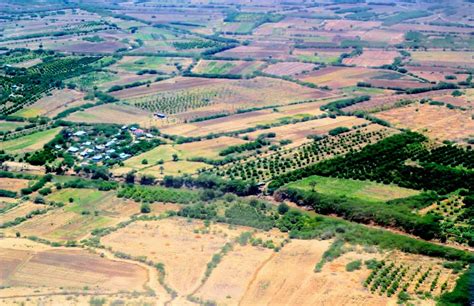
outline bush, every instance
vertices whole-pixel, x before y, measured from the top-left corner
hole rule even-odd
[[[145,213],[146,214],[151,212],[151,208],[149,204],[145,203],[142,203],[140,210],[141,213]]]
[[[346,271],[351,272],[357,270],[359,270],[361,267],[361,260],[356,260],[351,262],[346,265]]]

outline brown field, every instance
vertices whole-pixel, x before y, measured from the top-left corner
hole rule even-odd
[[[25,202],[18,205],[13,208],[2,214],[0,214],[0,224],[4,224],[4,223],[12,221],[19,217],[24,217],[31,212],[35,210],[41,210],[47,208],[48,206],[40,204],[36,204],[31,202]]]
[[[51,118],[55,116],[61,112],[68,109],[68,108],[75,107],[88,103],[84,99],[85,94],[76,90],[66,89],[60,90],[55,90],[49,95],[45,96],[30,106],[26,108],[19,112],[19,114],[25,117],[47,116]]]
[[[309,63],[291,62],[282,62],[274,64],[273,64],[262,71],[269,74],[280,75],[278,76],[289,75],[297,75],[305,71],[310,71],[316,66],[314,65]]]
[[[442,140],[463,141],[465,138],[470,137],[474,134],[474,122],[471,117],[473,112],[457,110],[451,110],[444,106],[434,106],[427,104],[415,104],[382,112],[377,114],[378,117],[391,123],[398,127],[409,128],[426,134],[435,139]]]
[[[5,238],[0,241],[0,260],[2,264],[0,268],[0,286],[7,286],[8,290],[0,290],[0,298],[5,299],[19,296],[32,295],[65,294],[69,291],[84,291],[92,293],[100,292],[105,293],[131,292],[135,291],[144,293],[148,278],[147,270],[136,264],[107,259],[80,249],[53,248],[26,240],[20,239]]]
[[[309,141],[306,136],[315,135],[319,135],[326,134],[328,131],[337,127],[346,127],[350,128],[356,125],[366,124],[369,123],[367,120],[350,116],[339,116],[334,119],[330,118],[319,119],[281,126],[262,131],[256,131],[245,135],[249,136],[250,139],[256,139],[259,134],[273,132],[277,134],[275,139],[280,140],[287,139],[292,140],[292,144],[289,146],[297,146]]]
[[[258,267],[250,282],[249,281],[239,304],[246,305],[260,304],[271,305],[378,305],[387,304],[389,299],[372,294],[363,288],[361,283],[370,272],[366,269],[352,272],[345,272],[345,263],[350,259],[368,257],[356,254],[349,257],[348,254],[325,265],[322,272],[317,273],[313,271],[315,265],[321,258],[323,253],[330,245],[332,241],[314,241],[294,240],[277,253],[271,259]]]
[[[381,25],[381,22],[377,21],[367,21],[347,20],[325,20],[323,24],[324,30],[329,31],[339,31],[362,30],[370,30],[377,27]]]
[[[189,293],[198,286],[206,268],[207,263],[211,260],[212,256],[219,251],[230,238],[223,233],[209,234],[198,234],[193,231],[197,229],[204,228],[203,222],[194,220],[190,222],[180,218],[174,218],[157,221],[136,222],[107,236],[102,239],[103,244],[110,247],[114,250],[129,253],[133,256],[145,256],[149,259],[155,262],[161,262],[165,265],[166,273],[166,282],[173,288],[182,294]]]
[[[248,58],[263,59],[267,58],[280,59],[285,59],[289,58],[289,54],[290,48],[289,44],[285,43],[280,43],[267,41],[263,41],[246,46],[239,46],[235,48],[231,49],[215,54],[215,56],[229,57],[238,58]]]
[[[413,63],[418,63],[424,65],[438,66],[457,67],[474,67],[474,52],[456,51],[416,51],[411,53],[411,58]]]
[[[384,29],[374,29],[361,33],[360,37],[362,40],[378,42],[383,42],[387,43],[394,44],[402,43],[404,40],[404,36],[405,32],[393,30],[393,29],[388,30]]]
[[[422,65],[424,66],[406,66],[408,71],[422,78],[426,79],[431,82],[452,82],[465,81],[468,75],[469,74],[459,74],[459,69],[447,67],[438,67],[428,66]],[[452,75],[456,76],[456,80],[446,80],[445,76]]]
[[[19,191],[23,188],[28,187],[29,181],[29,180],[22,179],[8,178],[0,178],[0,189],[14,191]]]
[[[76,112],[67,117],[67,120],[74,122],[95,123],[108,123],[125,124],[127,125],[136,123],[143,127],[149,127],[154,125],[156,120],[152,118],[151,114],[141,109],[129,105],[121,104],[106,104],[87,109],[83,111]]]
[[[361,55],[353,58],[347,58],[343,60],[343,63],[349,65],[354,65],[364,67],[375,67],[379,66],[392,64],[395,58],[401,55],[396,51],[374,50],[364,50]]]
[[[397,102],[407,100],[418,101],[424,98],[430,98],[434,99],[441,94],[442,95],[450,95],[451,90],[441,90],[439,91],[434,91],[417,94],[403,94],[397,95],[397,94],[381,96],[371,98],[371,100],[359,103],[343,108],[344,111],[350,111],[362,110],[372,112],[380,111],[395,107]]]

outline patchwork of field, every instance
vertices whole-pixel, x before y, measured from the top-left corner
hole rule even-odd
[[[253,231],[253,229],[242,227],[231,227],[221,224],[213,224],[207,226],[200,220],[187,220],[180,218],[168,218],[160,221],[152,221],[136,222],[105,237],[101,240],[103,244],[115,251],[125,252],[133,256],[145,256],[154,262],[164,264],[166,272],[165,282],[172,288],[178,292],[179,296],[185,296],[199,290],[202,285],[201,281],[204,277],[207,264],[211,261],[212,257],[222,249],[226,243],[232,242],[237,236],[246,231]],[[271,251],[267,250],[262,253],[270,255]]]
[[[200,122],[180,124],[161,129],[164,133],[168,134],[184,136],[204,136],[204,135],[220,133],[231,132],[266,124],[276,123],[285,120],[297,119],[306,116],[313,116],[323,114],[323,113],[318,106],[309,106],[305,104],[301,104],[297,105],[286,106],[278,108],[261,110],[233,115],[221,118],[213,119]],[[303,109],[303,112],[298,111]]]
[[[459,73],[463,70],[451,67],[441,67],[425,65],[421,66],[406,66],[409,72],[413,73],[419,77],[426,79],[431,82],[452,82],[465,81],[469,74]],[[449,76],[453,77],[454,75],[455,79],[449,79]]]
[[[0,120],[0,132],[6,132],[14,130],[19,127],[21,127],[25,125],[26,124],[22,122],[10,121]]]
[[[221,57],[243,59],[248,58],[263,59],[267,59],[271,58],[276,59],[280,59],[284,60],[289,58],[290,48],[289,44],[267,41],[260,41],[247,46],[239,46],[216,54],[216,56]]]
[[[38,210],[42,210],[47,209],[46,205],[31,203],[33,202],[26,201],[28,202],[23,202],[6,211],[5,213],[1,214],[0,215],[0,225],[13,221],[17,218],[19,218],[24,217],[28,215],[32,212]]]
[[[467,138],[472,137],[474,129],[474,122],[472,119],[472,112],[454,109],[450,109],[445,106],[437,106],[426,104],[417,104],[404,107],[388,110],[377,114],[378,117],[391,123],[398,127],[408,128],[428,135],[432,138],[442,140],[463,141]]]
[[[177,73],[181,70],[188,68],[191,63],[192,63],[192,59],[186,58],[164,57],[150,56],[125,56],[115,64],[107,68],[113,71],[117,71],[121,73],[132,72],[130,73],[135,73],[146,70],[155,70],[156,74],[163,75],[169,75]]]
[[[309,191],[314,189],[312,185],[315,183],[314,190],[320,193],[335,196],[342,196],[376,202],[383,202],[398,198],[403,198],[415,195],[420,191],[400,187],[393,185],[386,185],[369,181],[364,181],[316,176],[312,176],[302,180],[291,183],[287,186]]]
[[[23,153],[35,151],[41,149],[44,145],[50,141],[60,132],[61,127],[55,128],[31,134],[14,139],[6,141],[2,141],[0,144],[0,150],[4,150],[9,153]]]
[[[44,116],[52,118],[57,115],[61,112],[67,110],[68,108],[80,106],[87,103],[84,99],[85,94],[81,92],[75,90],[65,89],[60,90],[56,90],[45,96],[37,101],[33,104],[15,113],[15,115],[28,118],[40,116]]]
[[[344,58],[343,63],[347,65],[352,65],[364,67],[376,67],[384,65],[388,65],[392,64],[395,58],[400,55],[397,51],[373,50],[364,50],[362,54],[356,57],[348,58]]]
[[[39,215],[8,230],[12,232],[19,232],[25,236],[36,236],[55,241],[81,240],[89,236],[92,230],[103,227],[114,225],[129,218],[131,215],[139,213],[139,204],[132,201],[120,199],[115,196],[113,192],[106,192],[89,189],[76,189],[68,188],[53,193],[46,198],[50,201],[65,203],[64,207],[54,209],[45,214]]]
[[[293,55],[298,59],[305,62],[319,63],[330,64],[338,62],[339,56],[345,51],[334,49],[336,50],[326,49],[294,49]]]

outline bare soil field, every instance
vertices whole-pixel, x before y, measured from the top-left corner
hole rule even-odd
[[[378,117],[391,123],[398,127],[409,128],[426,134],[435,139],[443,140],[462,141],[466,138],[472,136],[474,129],[474,122],[471,117],[473,113],[468,111],[454,110],[450,109],[445,106],[435,106],[427,104],[421,105],[417,104],[389,110],[377,114]]]
[[[29,181],[30,180],[11,178],[0,178],[0,189],[12,191],[19,191],[23,188],[28,187]]]
[[[270,74],[282,76],[285,75],[291,76],[292,75],[297,75],[305,71],[310,71],[316,66],[314,65],[309,63],[289,62],[282,62],[274,64],[273,64],[262,71],[269,74]]]
[[[347,58],[343,60],[343,63],[349,65],[354,65],[364,67],[375,67],[392,64],[395,58],[401,55],[396,51],[374,50],[364,50],[362,54],[359,56],[351,58]]]
[[[8,300],[17,296],[54,295],[66,294],[71,291],[77,291],[85,293],[112,293],[137,291],[139,295],[145,293],[145,286],[148,281],[148,275],[147,270],[138,265],[104,258],[81,249],[75,249],[53,248],[26,240],[20,239],[5,238],[0,241],[0,256],[2,264],[0,268],[0,285],[9,289],[0,291],[0,298]]]
[[[424,65],[436,66],[459,67],[466,67],[470,68],[474,67],[474,52],[450,51],[416,51],[411,53],[412,63],[416,63]]]
[[[285,43],[267,42],[260,42],[245,46],[239,46],[235,48],[224,51],[216,54],[216,56],[221,57],[244,58],[248,58],[263,59],[268,58],[281,59],[285,59],[289,58],[289,45]]]
[[[368,80],[378,75],[377,70],[370,69],[361,67],[328,67],[299,76],[298,79],[306,82],[310,82],[315,84],[319,86],[327,86],[337,88],[345,87],[350,86],[355,86],[359,82],[363,81]]]
[[[76,112],[67,117],[67,120],[74,122],[95,123],[107,123],[124,124],[128,125],[137,123],[144,127],[149,127],[155,125],[155,120],[150,113],[138,108],[129,105],[121,104],[106,104],[87,109],[83,111]]]
[[[199,285],[205,271],[207,263],[211,261],[212,256],[218,252],[230,238],[223,233],[201,234],[194,231],[205,228],[203,222],[194,220],[189,222],[181,217],[156,221],[136,222],[103,238],[102,242],[113,250],[128,253],[133,256],[145,256],[156,263],[161,262],[165,265],[166,275],[165,281],[174,289],[182,294],[189,293]]]
[[[336,260],[325,265],[322,272],[314,273],[314,266],[321,258],[323,253],[330,245],[332,241],[314,241],[294,240],[273,256],[270,260],[259,266],[248,285],[239,304],[244,305],[262,304],[269,305],[273,304],[286,305],[376,305],[387,304],[388,299],[371,294],[362,287],[362,281],[370,273],[366,269],[353,272],[345,272],[345,266]],[[300,271],[296,275],[293,271]]]
[[[324,30],[329,31],[338,31],[361,30],[369,30],[380,26],[382,22],[376,21],[368,21],[346,20],[325,20],[323,23]]]
[[[42,116],[46,116],[51,118],[55,116],[61,112],[68,109],[68,108],[75,107],[88,103],[84,99],[85,94],[76,90],[66,89],[60,90],[54,90],[51,95],[47,95],[40,99],[36,102],[30,106],[24,109],[17,113],[18,115],[29,118],[30,117]]]
[[[447,67],[438,67],[422,65],[423,66],[406,66],[408,71],[422,78],[426,79],[431,82],[452,82],[465,81],[468,75],[469,74],[459,74],[459,69]],[[453,75],[457,78],[454,80],[449,80],[445,77],[449,75]]]
[[[344,111],[351,111],[349,112],[360,110],[372,112],[380,111],[395,107],[397,102],[402,101],[418,101],[424,98],[430,98],[434,99],[441,94],[442,95],[450,95],[452,91],[450,90],[441,90],[439,91],[435,91],[417,94],[403,94],[397,95],[397,94],[381,96],[371,98],[371,100],[359,103],[343,108]]]

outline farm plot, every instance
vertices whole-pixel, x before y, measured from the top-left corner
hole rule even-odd
[[[319,140],[296,147],[289,148],[276,153],[253,156],[209,170],[218,176],[248,180],[252,179],[259,182],[267,181],[277,176],[335,156],[346,154],[350,150],[357,151],[369,144],[375,143],[386,137],[395,134],[396,130],[386,128],[375,124],[369,126],[334,136],[330,136]]]
[[[474,122],[472,119],[472,112],[450,109],[445,106],[437,106],[426,104],[415,104],[378,113],[377,117],[392,123],[396,126],[410,129],[424,133],[434,139],[443,140],[462,141],[472,136],[474,129]]]
[[[299,76],[298,79],[306,82],[310,82],[320,86],[327,86],[335,88],[340,88],[344,87],[355,86],[360,82],[369,83],[376,87],[396,88],[397,87],[405,88],[418,87],[426,87],[426,84],[421,82],[414,78],[400,73],[383,71],[385,70],[372,69],[361,67],[330,67],[315,71]]]
[[[448,51],[416,51],[411,53],[412,63],[431,66],[463,67],[467,67],[470,68],[474,67],[474,52]]]
[[[313,64],[308,63],[292,62],[281,62],[279,63],[273,64],[264,69],[263,72],[266,73],[281,76],[288,76],[297,75],[306,71],[310,71],[317,67]]]
[[[288,43],[268,42],[264,41],[262,42],[254,43],[247,46],[240,46],[218,53],[214,55],[218,57],[235,58],[246,59],[244,58],[265,59],[269,59],[271,58],[284,60],[290,58],[290,47]]]
[[[130,293],[137,290],[137,294],[145,294],[145,287],[148,281],[148,274],[146,269],[138,265],[126,262],[107,259],[80,249],[63,249],[53,248],[27,240],[7,238],[0,241],[0,260],[2,264],[0,268],[0,286],[9,289],[1,291],[0,295],[2,299],[25,296],[46,296],[50,294],[61,295],[73,291],[80,291],[85,294],[110,293]]]
[[[330,64],[338,62],[339,56],[345,51],[318,50],[320,49],[295,49],[292,54],[300,60],[306,62],[319,63]]]
[[[263,63],[258,61],[238,61],[204,60],[200,60],[191,72],[199,74],[226,75],[227,74],[232,75],[250,75],[256,71],[263,66]]]
[[[353,65],[363,67],[376,67],[384,65],[388,65],[392,64],[395,58],[400,55],[397,51],[373,50],[364,50],[362,54],[356,57],[350,58],[345,58],[343,61],[344,64],[349,65]]]
[[[343,261],[327,263],[319,274],[314,272],[315,263],[321,260],[323,254],[331,244],[330,240],[320,241],[312,240],[308,241],[302,240],[294,240],[277,253],[257,268],[240,301],[242,305],[265,304],[308,305],[349,305],[353,304],[376,305],[383,305],[388,303],[388,299],[384,297],[373,296],[367,291],[363,289],[361,282],[370,272],[365,269],[352,272],[346,272],[344,267],[347,259]],[[362,257],[360,254],[353,257]],[[300,271],[296,274],[292,271]]]
[[[68,121],[90,123],[108,123],[123,124],[127,125],[132,124],[138,124],[143,127],[149,127],[156,124],[150,113],[136,107],[124,104],[106,104],[87,109],[83,111],[74,112],[70,116],[66,117]]]
[[[369,123],[365,119],[349,116],[339,116],[333,119],[331,118],[326,118],[302,122],[271,128],[264,131],[257,131],[246,134],[251,140],[255,140],[261,133],[275,133],[276,135],[275,140],[290,140],[293,142],[288,146],[292,147],[300,145],[311,140],[307,138],[308,136],[321,135],[327,134],[332,129],[339,127],[342,127],[353,128],[351,127]]]
[[[84,93],[75,90],[65,89],[60,90],[55,90],[49,95],[44,96],[33,104],[19,111],[14,114],[15,115],[28,118],[33,117],[42,116],[46,116],[51,118],[55,116],[59,113],[68,109],[68,108],[75,107],[88,103],[84,99]]]
[[[26,216],[34,211],[43,210],[47,208],[47,206],[46,205],[38,204],[33,203],[28,201],[29,202],[23,202],[2,214],[0,214],[0,225],[13,221],[17,218],[25,217]]]
[[[23,122],[8,121],[0,120],[0,132],[3,132],[12,131],[19,127],[21,127],[25,125],[27,125]]]
[[[50,141],[60,132],[61,128],[59,127],[31,134],[14,139],[6,141],[0,142],[0,150],[4,150],[8,153],[23,153],[35,151],[41,149],[44,145]]]
[[[187,121],[216,114],[233,113],[240,109],[244,109],[269,105],[279,105],[328,97],[329,93],[319,90],[301,86],[292,82],[264,77],[258,77],[253,79],[239,80],[221,80],[213,84],[202,79],[196,78],[194,87],[190,78],[176,78],[175,88],[167,81],[152,84],[150,88],[155,87],[155,91],[122,98],[127,102],[148,111],[174,115],[168,120],[160,120],[166,125],[168,121]],[[123,94],[121,90],[115,95],[120,96]],[[160,83],[161,86],[153,86]]]
[[[289,187],[310,191],[313,190],[312,184],[315,183],[314,190],[320,193],[335,196],[346,196],[352,198],[360,199],[368,201],[377,202],[386,201],[399,198],[403,198],[415,195],[419,193],[419,191],[400,187],[393,185],[386,185],[369,181],[363,181],[348,179],[341,179],[328,177],[312,176],[305,179],[288,184]]]
[[[67,204],[63,207],[55,209],[43,215],[37,216],[31,220],[22,223],[11,229],[12,233],[17,231],[26,236],[32,235],[55,241],[80,240],[88,236],[92,230],[99,228],[113,225],[125,220],[130,216],[139,212],[139,204],[132,201],[117,198],[112,192],[105,192],[87,189],[75,189],[67,188],[53,193],[47,197],[48,200]]]
[[[14,191],[18,191],[22,189],[23,188],[28,187],[28,185],[30,181],[25,179],[7,178],[0,178],[0,189]]]
[[[469,74],[460,74],[459,69],[446,67],[435,67],[427,65],[420,66],[404,66],[408,71],[419,77],[426,79],[431,82],[452,82],[465,81]],[[449,77],[454,75],[455,79],[450,80]]]
[[[131,73],[156,71],[156,74],[164,74],[168,75],[173,74],[185,69],[192,63],[192,59],[188,58],[174,58],[151,56],[125,56],[115,64],[109,67],[110,70],[122,72],[131,72]]]

